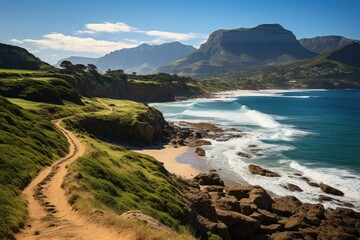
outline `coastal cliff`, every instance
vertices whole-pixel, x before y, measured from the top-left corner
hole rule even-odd
[[[82,114],[84,115],[75,116],[65,121],[67,125],[73,128],[82,130],[99,138],[114,142],[122,142],[128,144],[148,144],[166,140],[170,135],[172,129],[164,119],[162,113],[154,108],[138,103],[130,101],[121,101],[121,103],[111,105],[114,110],[112,113]]]

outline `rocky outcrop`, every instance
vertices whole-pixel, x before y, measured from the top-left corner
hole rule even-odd
[[[281,197],[273,199],[274,201],[274,203],[272,205],[272,209],[280,216],[290,217],[292,215],[298,212],[299,210],[299,208],[302,204],[302,202],[295,197],[293,196],[284,196],[286,197]]]
[[[268,177],[280,177],[280,175],[276,173],[269,170],[268,170],[256,165],[250,164],[248,167],[249,171],[253,174],[255,174]]]
[[[220,186],[224,186],[224,184],[223,179],[222,181],[217,173],[209,172],[211,173],[201,173],[194,177],[194,181],[195,179],[197,181],[199,185],[211,185]]]
[[[199,156],[205,156],[206,154],[205,150],[202,148],[198,147],[195,149],[195,153]]]
[[[320,188],[323,192],[334,195],[339,196],[344,196],[344,193],[343,192],[328,185],[321,183],[320,184]]]
[[[326,211],[322,204],[315,204],[303,203],[293,196],[287,196],[272,199],[262,187],[258,186],[245,185],[211,186],[201,187],[197,185],[200,179],[216,178],[218,182],[218,175],[213,175],[209,174],[201,174],[193,180],[186,181],[186,186],[184,189],[184,194],[191,204],[192,214],[192,223],[200,236],[207,240],[207,232],[218,235],[223,239],[239,240],[246,239],[272,239],[276,240],[281,239],[318,239],[322,240],[329,239],[358,239],[360,236],[360,214],[350,209],[342,208]]]
[[[303,190],[298,186],[294,184],[289,183],[285,186],[283,187],[287,189],[289,190],[292,191],[302,192]]]

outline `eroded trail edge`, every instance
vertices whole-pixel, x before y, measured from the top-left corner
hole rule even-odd
[[[63,119],[53,120],[53,123],[66,137],[69,143],[69,153],[63,158],[56,161],[50,166],[41,171],[38,175],[23,191],[24,197],[28,204],[28,220],[23,230],[16,235],[16,239],[112,239],[131,239],[132,233],[104,225],[98,218],[83,215],[75,211],[70,205],[67,200],[64,189],[62,188],[63,180],[67,172],[67,167],[85,153],[86,150],[84,146],[76,137],[74,133],[64,128],[60,124]]]

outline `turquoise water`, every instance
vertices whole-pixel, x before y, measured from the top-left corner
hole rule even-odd
[[[222,169],[223,173],[235,181],[242,179],[252,184],[258,184],[279,195],[294,195],[304,202],[316,202],[319,195],[324,193],[318,188],[311,187],[292,173],[299,173],[317,182],[323,182],[339,189],[345,193],[345,197],[340,197],[339,200],[351,202],[360,210],[360,91],[314,91],[260,93],[258,92],[229,95],[224,95],[211,99],[197,99],[180,102],[152,104],[163,112],[166,119],[172,121],[206,121],[228,128],[235,128],[249,134],[244,137],[230,140],[226,142],[217,142],[212,140],[213,145],[204,147],[208,154],[206,160],[209,167]],[[255,176],[248,172],[247,167],[250,163],[257,164],[280,173],[282,177],[277,179]],[[301,187],[305,191],[301,193],[293,193],[282,187],[287,183],[292,183]],[[252,155],[251,159],[242,158],[235,154],[240,151]],[[332,203],[326,203],[325,207],[337,207]],[[248,145],[256,145],[256,152]]]

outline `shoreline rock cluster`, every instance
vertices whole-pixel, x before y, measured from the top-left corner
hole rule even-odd
[[[225,240],[242,239],[305,239],[309,240],[314,239],[324,240],[331,239],[352,239],[357,240],[360,236],[360,214],[351,209],[339,207],[332,210],[325,210],[322,204],[315,204],[303,203],[294,196],[288,196],[273,198],[260,186],[244,185],[229,185],[225,186],[218,174],[214,172],[202,173],[190,180],[183,180],[183,192],[185,197],[190,203],[191,224],[200,236],[207,237],[209,232],[217,235]]]
[[[213,143],[203,138],[219,141],[227,141],[233,138],[237,138],[245,136],[247,134],[235,129],[223,129],[212,124],[203,122],[195,123],[181,121],[176,124],[170,123],[171,128],[172,126],[173,132],[172,137],[170,141],[170,144],[175,147],[181,146],[196,147],[200,147],[204,145],[210,145]]]

